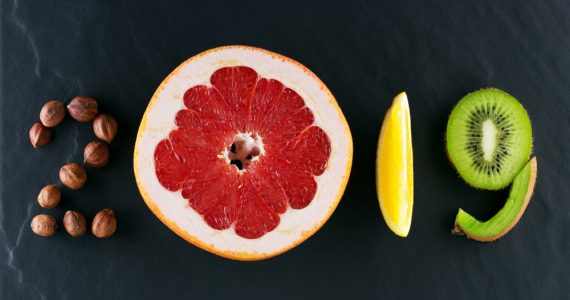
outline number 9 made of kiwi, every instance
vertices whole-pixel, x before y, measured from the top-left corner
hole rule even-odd
[[[463,180],[473,188],[489,190],[499,190],[511,185],[508,198],[501,210],[490,219],[483,222],[476,219],[463,210],[459,208],[452,234],[464,235],[473,240],[484,242],[497,240],[510,231],[521,218],[532,196],[537,176],[537,157],[530,158],[532,149],[532,129],[529,117],[523,106],[512,96],[498,89],[490,88],[479,90],[469,94],[462,98],[452,111],[448,121],[446,135],[446,151],[451,162]]]

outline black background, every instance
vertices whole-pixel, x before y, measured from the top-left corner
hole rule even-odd
[[[569,299],[570,211],[570,139],[570,1],[322,1],[318,2],[178,1],[69,1],[2,1],[1,11],[0,234],[0,299],[74,299],[201,298],[318,299],[437,298],[441,299],[514,298]],[[345,195],[335,213],[317,234],[291,251],[266,261],[244,263],[221,258],[192,246],[171,232],[150,211],[139,196],[132,169],[132,154],[137,129],[149,99],[163,78],[182,61],[207,49],[226,44],[244,44],[266,48],[298,60],[318,75],[334,93],[351,127],[354,140],[353,170]],[[459,206],[481,219],[491,217],[503,204],[508,193],[473,190],[460,180],[445,156],[443,137],[448,114],[455,103],[468,92],[487,86],[500,87],[519,99],[532,117],[534,134],[534,153],[538,156],[539,174],[535,195],[520,223],[507,236],[495,243],[482,244],[449,234]],[[103,169],[88,169],[89,182],[82,191],[65,191],[60,206],[49,212],[40,208],[35,199],[42,186],[58,182],[58,168],[65,163],[82,160],[83,147],[94,137],[90,125],[74,122],[69,118],[55,129],[54,141],[42,150],[31,148],[27,131],[38,118],[41,105],[49,99],[69,100],[80,93],[98,98],[101,110],[117,117],[120,132],[111,146],[111,163]],[[411,104],[415,169],[415,212],[409,237],[403,240],[390,232],[381,218],[375,194],[374,159],[379,125],[393,97],[405,89]],[[90,218],[105,206],[114,209],[118,217],[118,231],[111,239],[99,240],[90,235],[80,239],[71,238],[60,228],[52,239],[35,236],[28,225],[35,214],[47,212],[60,219],[68,208],[84,212]]]

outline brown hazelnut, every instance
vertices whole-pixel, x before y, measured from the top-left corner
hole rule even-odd
[[[36,234],[40,236],[48,237],[54,235],[57,228],[57,223],[54,217],[46,214],[39,214],[32,219],[31,225],[32,231]]]
[[[31,128],[29,132],[29,136],[31,144],[36,148],[38,148],[44,146],[50,142],[52,138],[52,130],[46,127],[42,124],[38,122],[34,124]]]
[[[96,237],[101,238],[105,238],[111,236],[115,232],[116,228],[116,219],[114,214],[112,210],[108,209],[104,209],[97,213],[93,220],[92,225],[92,232]]]
[[[109,160],[109,149],[108,145],[100,141],[92,141],[85,147],[84,152],[84,163],[89,166],[94,167],[101,167],[107,164]]]
[[[48,185],[43,188],[42,189],[39,194],[37,199],[40,206],[44,208],[49,209],[56,207],[59,203],[61,198],[61,192],[58,186],[54,185]]]
[[[112,141],[116,134],[118,129],[118,126],[116,121],[112,116],[104,114],[99,114],[93,122],[93,127],[95,135],[100,139],[108,143]]]
[[[98,112],[98,105],[96,100],[90,97],[84,96],[78,96],[73,98],[67,107],[70,114],[74,119],[80,122],[88,122],[94,119]]]
[[[55,99],[44,104],[41,110],[40,115],[40,120],[43,125],[47,127],[53,127],[57,125],[62,122],[64,118],[66,113],[64,103]]]
[[[85,171],[79,164],[75,163],[70,163],[60,168],[59,175],[61,182],[70,189],[77,190],[83,187],[87,179],[87,175]]]
[[[67,211],[64,216],[63,220],[63,224],[65,229],[71,236],[76,237],[80,237],[84,235],[86,231],[87,224],[86,219],[84,215],[78,212],[74,211]]]

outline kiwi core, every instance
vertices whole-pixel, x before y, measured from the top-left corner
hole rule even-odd
[[[492,120],[488,119],[482,123],[482,144],[483,156],[486,161],[492,161],[495,150],[496,143],[496,139],[498,131],[495,125]]]

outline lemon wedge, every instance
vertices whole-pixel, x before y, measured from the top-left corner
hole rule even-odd
[[[376,182],[377,194],[383,218],[390,229],[397,235],[403,237],[407,237],[411,225],[413,205],[413,156],[411,134],[410,113],[407,95],[403,92],[395,97],[391,106],[385,115],[378,142],[376,164]]]

